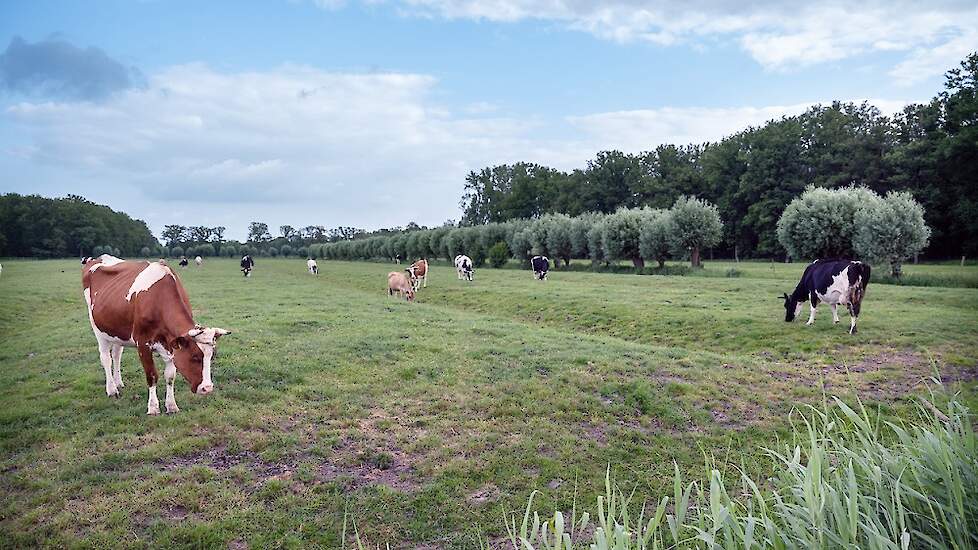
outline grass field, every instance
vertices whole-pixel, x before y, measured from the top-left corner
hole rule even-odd
[[[340,547],[344,520],[353,521],[369,545],[411,548],[469,548],[504,535],[503,510],[522,509],[531,490],[540,489],[539,508],[569,507],[575,493],[599,493],[608,463],[622,485],[636,487],[639,497],[658,493],[672,484],[673,462],[694,473],[710,459],[722,470],[740,468],[761,476],[772,467],[764,451],[791,432],[787,413],[797,404],[822,402],[823,393],[862,400],[898,416],[908,412],[908,396],[924,390],[924,381],[935,373],[974,406],[978,367],[978,289],[870,284],[857,335],[847,335],[848,319],[834,326],[827,308],[813,327],[784,323],[781,295],[796,284],[801,266],[738,263],[741,277],[667,277],[555,271],[548,282],[536,282],[526,271],[479,269],[474,284],[457,281],[453,269],[436,265],[415,304],[389,298],[384,290],[389,264],[320,262],[320,276],[307,275],[303,260],[259,260],[253,279],[243,280],[232,260],[209,260],[204,267],[179,271],[200,322],[234,330],[220,345],[214,372],[215,395],[194,396],[181,379],[176,385],[180,414],[147,418],[145,382],[133,349],[123,354],[123,398],[106,398],[102,370],[81,296],[77,261],[5,261],[0,279],[0,547]],[[978,266],[907,266],[907,274],[975,280]]]

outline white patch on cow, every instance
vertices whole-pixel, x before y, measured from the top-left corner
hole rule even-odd
[[[214,352],[214,347],[215,346],[198,342],[198,345],[202,351],[204,356],[203,363],[202,380],[198,389],[198,393],[205,394],[210,393],[213,389],[213,384],[211,376],[211,364]]]
[[[796,318],[799,316],[804,305],[804,302],[798,302],[795,307],[795,311],[794,314]]]
[[[832,282],[823,294],[816,289],[816,294],[820,300],[828,304],[847,304],[849,299],[849,285],[848,270],[848,266],[838,274],[834,276]]]
[[[811,325],[813,324],[815,320],[816,307],[813,303],[810,307],[810,315],[809,319],[806,324],[807,325]]]
[[[159,415],[160,413],[159,403],[155,385],[149,387],[149,393],[147,411],[147,415]]]
[[[99,262],[88,269],[91,273],[103,266],[111,266],[125,261],[121,259],[108,254],[104,254],[98,257]]]
[[[133,282],[126,296],[126,300],[130,301],[132,297],[140,292],[147,290],[160,280],[168,275],[172,277],[172,273],[168,267],[159,263],[155,262],[147,265],[137,276]]]
[[[318,267],[316,261],[312,259],[308,259],[307,262],[307,268],[310,274],[316,274],[317,269]]]
[[[203,261],[201,257],[200,256],[196,256],[194,260],[196,265],[199,267],[200,266],[201,266]]]
[[[851,334],[855,333],[856,329],[856,325],[857,317],[853,316],[851,316],[851,320],[850,333]]]
[[[839,320],[837,308],[838,308],[838,304],[830,304],[830,308],[832,312],[833,319],[833,323],[837,325],[840,321]]]

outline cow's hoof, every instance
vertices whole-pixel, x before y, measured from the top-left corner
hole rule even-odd
[[[174,414],[180,412],[180,409],[174,404],[172,407],[169,405],[166,406],[166,412],[169,414]]]
[[[119,388],[114,388],[110,390],[106,390],[108,398],[109,397],[118,398],[120,397],[120,393],[118,389]]]
[[[157,408],[155,409],[148,409],[147,414],[153,416],[157,416],[161,414],[159,409]]]

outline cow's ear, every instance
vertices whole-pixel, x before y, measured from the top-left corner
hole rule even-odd
[[[229,330],[224,329],[220,328],[214,328],[214,337],[215,341],[218,339],[222,336],[226,335],[231,334],[231,331]]]
[[[781,298],[786,299],[784,300],[788,300],[789,298],[789,296],[785,293],[784,293]]]
[[[171,350],[175,350],[180,349],[185,347],[189,347],[191,341],[192,340],[185,335],[181,335],[171,339],[170,344]]]

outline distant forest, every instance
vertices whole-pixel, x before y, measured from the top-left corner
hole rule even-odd
[[[0,196],[0,256],[38,257],[43,258],[92,255],[95,248],[123,255],[136,255],[145,247],[154,250],[159,247],[159,243],[145,223],[108,207],[96,204],[76,195],[53,199],[34,195],[22,195],[11,193]]]
[[[926,222],[933,230],[926,256],[942,258],[978,253],[978,54],[970,54],[957,69],[947,72],[944,90],[926,104],[912,104],[890,119],[870,104],[835,103],[753,127],[714,143],[658,146],[655,150],[633,155],[615,151],[600,152],[586,167],[569,173],[531,163],[493,166],[468,174],[460,206],[464,212],[461,225],[478,225],[559,212],[573,216],[588,212],[610,213],[622,207],[668,207],[681,195],[695,195],[717,205],[725,225],[724,240],[714,251],[722,255],[745,257],[782,257],[786,253],[776,238],[776,222],[788,203],[811,185],[833,188],[859,184],[882,194],[892,190],[909,191],[925,208]]]

